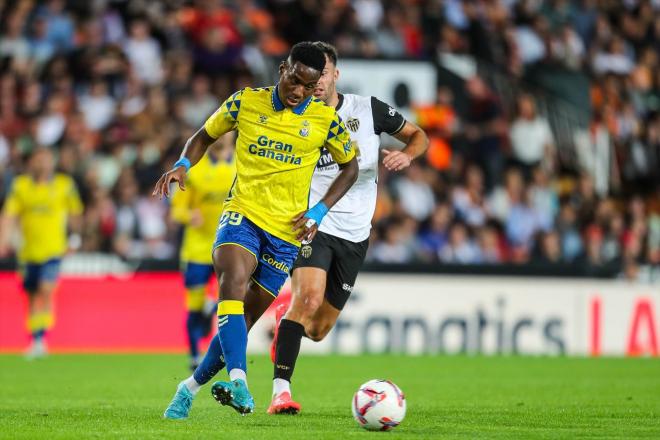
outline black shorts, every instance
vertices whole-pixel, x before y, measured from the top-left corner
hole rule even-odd
[[[358,243],[353,242],[319,231],[311,243],[302,246],[291,271],[301,267],[314,267],[324,269],[327,273],[325,296],[328,302],[338,310],[342,310],[351,293],[359,271],[365,259],[369,243],[368,239]]]

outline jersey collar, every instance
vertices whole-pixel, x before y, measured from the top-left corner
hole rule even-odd
[[[336,111],[339,111],[342,106],[344,102],[344,95],[340,93],[338,93],[338,102],[335,108]]]
[[[279,97],[278,90],[278,84],[273,89],[271,95],[271,101],[274,111],[278,112],[284,110],[286,107],[281,101]],[[313,98],[312,95],[305,100],[300,103],[295,107],[291,110],[297,115],[303,115]]]

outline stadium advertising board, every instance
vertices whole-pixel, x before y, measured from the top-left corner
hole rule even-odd
[[[337,326],[324,342],[316,343],[305,340],[302,348],[307,352],[337,352],[346,353],[379,352],[561,355],[658,355],[660,328],[660,292],[657,286],[632,284],[622,281],[569,280],[529,278],[440,276],[434,275],[392,275],[362,274],[358,279],[352,299],[347,305]],[[257,351],[265,349],[265,342],[254,340],[252,348]]]
[[[576,279],[481,277],[426,275],[365,274],[360,275],[351,298],[340,318],[337,326],[321,344],[303,339],[303,351],[309,353],[348,353],[377,352],[494,354],[658,356],[660,331],[660,290],[658,286],[634,284],[616,280],[608,281]],[[183,288],[179,273],[139,273],[122,277],[63,277],[57,292],[55,326],[49,338],[49,346],[55,351],[81,352],[98,351],[185,351],[185,317]],[[26,301],[20,290],[20,280],[13,274],[0,274],[0,351],[21,351],[28,343],[24,325]],[[274,317],[271,309],[250,333],[248,349],[252,352],[267,353]]]

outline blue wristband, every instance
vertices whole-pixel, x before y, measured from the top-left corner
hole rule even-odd
[[[186,157],[182,157],[173,165],[173,169],[178,168],[176,167],[183,166],[185,169],[187,174],[191,166],[190,160]]]
[[[307,213],[303,216],[316,222],[319,226],[322,220],[329,210],[327,206],[322,202],[318,202],[317,204],[307,211]]]

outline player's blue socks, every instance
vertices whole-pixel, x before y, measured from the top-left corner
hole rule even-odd
[[[245,321],[244,314],[244,302],[235,300],[226,300],[220,302],[218,306],[218,336],[227,367],[231,380],[235,380],[237,373],[239,378],[245,378],[246,366],[247,328]]]
[[[203,331],[200,325],[202,320],[202,313],[198,311],[189,311],[186,323],[188,338],[190,355],[193,360],[197,359],[199,352],[199,347],[198,349],[199,341],[203,335]]]
[[[205,286],[186,286],[186,305],[188,312],[186,323],[189,349],[193,365],[196,365],[199,354],[199,341],[203,338],[206,333],[204,326],[204,321],[203,310],[205,302]]]
[[[201,385],[205,384],[211,380],[225,365],[224,357],[218,334],[212,339],[207,352],[200,364],[195,370],[193,376],[196,382]]]

